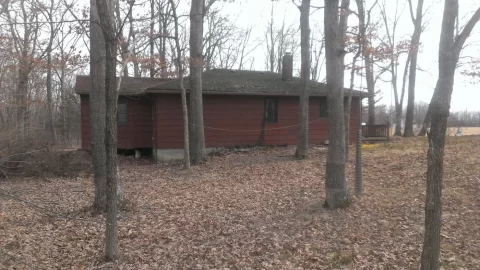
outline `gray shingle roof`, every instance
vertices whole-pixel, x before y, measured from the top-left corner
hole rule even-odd
[[[206,71],[202,75],[203,91],[206,94],[270,95],[287,95],[296,96],[300,94],[301,84],[300,78],[295,77],[290,81],[285,81],[281,79],[281,74],[270,72],[218,69]],[[120,89],[120,94],[161,93],[169,93],[179,91],[179,81],[175,79],[145,78],[123,77]],[[76,93],[81,94],[88,94],[90,86],[90,81],[89,76],[77,76],[75,88]],[[326,85],[322,83],[311,81],[309,89],[310,95],[322,96],[326,96]],[[363,93],[357,90],[353,90],[352,95],[366,97],[368,93]],[[185,89],[189,90],[189,79],[187,76],[184,81]]]

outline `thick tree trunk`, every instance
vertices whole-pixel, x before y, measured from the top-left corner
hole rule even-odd
[[[398,106],[395,106],[395,128],[394,135],[397,136],[401,136],[402,134],[402,108],[400,105],[396,105]]]
[[[96,23],[99,23],[99,17],[97,11],[97,4],[96,0],[90,0],[90,17],[92,22],[90,25],[90,67],[91,85],[89,94],[90,116],[90,129],[91,149],[95,189],[95,196],[93,206],[96,212],[104,212],[106,205],[106,153],[105,144],[106,114],[105,91],[105,61],[106,57],[104,36],[101,27]]]
[[[114,12],[114,0],[97,0],[98,13],[103,31],[105,43],[105,92],[106,116],[105,120],[106,124],[105,137],[106,163],[107,208],[106,223],[106,242],[105,253],[107,261],[112,261],[117,257],[118,243],[117,206],[118,175],[117,170],[117,103],[118,99],[116,77],[117,38],[116,36]]]
[[[203,115],[202,84],[203,58],[203,23],[205,0],[192,0],[190,15],[190,97],[190,102],[191,142],[191,160],[193,164],[199,163],[206,157]]]
[[[299,102],[299,120],[300,124],[299,128],[299,132],[297,140],[297,146],[295,155],[297,159],[305,159],[308,155],[308,138],[309,122],[308,118],[309,104],[309,95],[308,90],[309,86],[310,64],[310,47],[309,49],[310,41],[309,15],[310,7],[310,0],[303,0],[300,9],[301,49],[301,92]]]
[[[324,17],[326,58],[327,85],[328,123],[329,127],[328,132],[329,143],[326,166],[326,196],[325,207],[332,209],[347,207],[350,202],[350,197],[346,181],[345,170],[345,149],[344,118],[343,101],[344,95],[342,78],[341,73],[345,72],[341,69],[341,59],[344,52],[339,49],[341,48],[338,30],[339,21],[338,10],[339,0],[326,1],[325,0]]]
[[[455,72],[460,53],[465,41],[470,34],[475,25],[480,19],[480,7],[475,13],[459,35],[454,36],[456,20],[458,15],[458,0],[445,0],[439,51],[439,76],[432,100],[429,107],[431,110],[431,129],[428,135],[429,145],[427,156],[427,185],[425,205],[425,230],[423,248],[421,259],[421,270],[438,270],[439,268],[441,230],[442,224],[442,197],[443,165],[444,149],[448,118],[454,82]]]
[[[410,46],[411,55],[410,53],[411,61],[409,75],[408,96],[406,116],[404,133],[403,136],[406,137],[410,137],[414,136],[413,129],[415,98],[416,73],[417,67],[418,51],[420,44],[420,39],[422,30],[423,8],[423,0],[418,0],[417,8],[416,13],[416,17],[414,21],[414,27],[415,27]]]
[[[427,129],[428,129],[430,125],[431,115],[431,101],[428,107],[423,123],[420,131],[417,136],[422,136],[422,137],[426,135],[427,133]],[[435,95],[435,90],[432,97],[432,99]]]

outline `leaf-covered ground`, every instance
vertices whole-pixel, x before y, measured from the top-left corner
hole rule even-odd
[[[181,164],[151,164],[147,162],[122,162],[122,175],[126,195],[132,204],[127,212],[122,213],[119,220],[120,258],[116,263],[103,263],[104,218],[89,215],[88,207],[92,201],[93,187],[90,176],[71,178],[34,178],[2,180],[0,188],[14,195],[16,199],[0,196],[0,268],[7,269],[418,269],[422,243],[427,143],[423,137],[409,140],[396,140],[387,148],[383,144],[364,147],[364,199],[355,201],[347,210],[328,211],[321,208],[324,197],[325,149],[313,147],[311,159],[296,162],[291,156],[293,148],[254,149],[224,153],[210,158],[205,164],[193,167],[192,172],[181,171]],[[445,161],[444,220],[442,235],[442,268],[447,269],[479,269],[480,244],[480,137],[448,137]],[[353,166],[348,164],[350,190],[353,190]]]

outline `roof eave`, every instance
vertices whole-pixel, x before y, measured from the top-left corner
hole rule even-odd
[[[203,90],[201,94],[210,95],[230,95],[235,96],[233,95],[246,96],[291,96],[295,97],[300,95],[297,93],[265,93],[257,92],[259,93],[247,92],[225,92],[213,91]],[[137,92],[122,92],[118,95],[131,95],[154,94],[180,94],[180,90],[154,90],[149,90]],[[313,96],[320,97],[327,96],[327,93],[309,93],[309,96]],[[352,97],[368,98],[370,95],[365,93],[365,95],[360,95],[357,93],[353,93]],[[89,95],[89,91],[75,91],[76,94],[83,95]]]

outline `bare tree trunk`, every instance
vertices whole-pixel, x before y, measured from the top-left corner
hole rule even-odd
[[[363,182],[362,169],[363,171],[362,162],[362,143],[361,139],[362,133],[362,112],[361,95],[359,98],[359,118],[357,126],[356,150],[355,177],[355,195],[359,200],[363,195]]]
[[[194,164],[198,163],[204,159],[206,155],[204,130],[203,123],[203,111],[202,88],[202,75],[204,59],[203,58],[203,23],[205,0],[192,0],[190,15],[190,97],[190,104],[191,140],[191,162]]]
[[[155,15],[154,17],[155,11],[155,1],[151,0],[150,3],[150,13],[151,11],[150,18],[150,35],[149,39],[150,53],[150,78],[154,78],[155,74],[155,70],[154,51],[154,37],[153,32],[154,34],[155,19]]]
[[[301,6],[299,7],[300,11],[301,45],[301,90],[299,102],[299,120],[300,124],[299,129],[299,134],[297,140],[297,146],[295,155],[297,159],[305,159],[308,155],[308,137],[309,123],[308,119],[309,105],[309,93],[310,57],[310,33],[309,22],[310,0],[302,0]]]
[[[339,21],[338,11],[339,0],[325,1],[324,16],[325,38],[326,60],[327,83],[328,123],[329,127],[328,131],[329,143],[326,166],[326,196],[325,207],[332,209],[348,207],[350,201],[350,197],[346,181],[345,170],[345,145],[344,122],[343,97],[344,98],[342,76],[341,60],[342,56],[345,52],[341,50],[341,42],[338,31]]]
[[[421,270],[439,270],[441,228],[442,224],[442,197],[443,165],[444,149],[448,118],[454,82],[455,72],[460,53],[467,38],[480,18],[480,7],[475,13],[464,28],[460,34],[455,37],[455,24],[458,13],[458,0],[445,0],[439,51],[439,76],[434,94],[430,105],[431,109],[431,129],[428,135],[429,145],[427,156],[427,185],[425,205],[425,230],[423,247],[421,259]]]
[[[398,107],[396,103],[395,110],[396,114],[395,115],[395,130],[394,135],[397,136],[401,136],[401,125],[403,106],[404,95],[405,93],[406,81],[409,70],[411,58],[410,55],[407,58],[407,59],[404,71],[402,83],[402,87],[400,101],[400,105],[399,103]]]
[[[168,76],[167,71],[166,48],[166,39],[165,32],[166,34],[168,30],[168,26],[167,24],[168,20],[167,13],[169,14],[168,10],[168,6],[163,4],[160,0],[159,3],[159,16],[158,21],[159,19],[158,29],[162,36],[160,39],[159,54],[160,54],[161,66],[161,75],[162,77],[166,77]]]
[[[28,123],[27,125],[28,118],[27,113],[28,107],[27,103],[28,89],[29,66],[28,68],[29,64],[22,60],[20,62],[20,67],[18,72],[17,97],[17,101],[18,107],[17,112],[17,122],[19,126],[20,130],[19,135],[23,138],[27,139],[28,129]]]
[[[179,25],[174,0],[169,0],[171,7],[172,5],[172,10],[174,22],[175,30],[175,42],[177,57],[177,66],[179,78],[181,92],[182,106],[183,124],[184,132],[184,169],[189,170],[190,168],[190,161],[189,138],[188,111],[186,96],[186,91],[184,85],[183,72],[182,55],[179,37],[179,32],[178,27]]]
[[[51,0],[50,3],[51,3],[49,12],[48,16],[50,21],[50,34],[48,46],[47,51],[47,76],[46,80],[47,100],[47,128],[50,134],[50,142],[53,146],[57,142],[56,136],[55,126],[54,119],[54,107],[52,95],[52,50],[53,40],[55,35],[55,31],[53,23],[52,24],[53,19],[52,15],[54,2]]]
[[[449,114],[451,95],[453,88],[455,68],[455,61],[452,53],[449,47],[453,46],[454,25],[458,4],[457,0],[446,0],[445,3],[444,20],[443,18],[440,46],[439,77],[436,88],[439,95],[432,99],[432,128],[429,135],[429,149],[427,155],[428,162],[427,171],[427,186],[425,206],[425,230],[421,264],[421,269],[427,270],[435,270],[439,269],[440,244],[440,239],[442,208],[443,161],[447,119]]]
[[[118,243],[117,206],[117,183],[118,179],[117,168],[117,103],[118,99],[116,79],[117,36],[115,27],[114,8],[114,0],[97,0],[98,13],[105,41],[105,95],[106,115],[105,120],[106,124],[105,135],[106,165],[107,208],[106,223],[106,242],[105,253],[107,261],[111,261],[116,258],[118,250]]]
[[[419,131],[418,136],[422,136],[422,137],[426,135],[427,134],[427,130],[430,124],[431,118],[431,105],[431,101],[428,107],[427,112],[424,119],[420,132]],[[435,90],[434,93],[432,97],[432,99],[434,95],[435,97]]]
[[[50,141],[53,146],[56,142],[56,135],[54,121],[54,113],[52,93],[52,72],[51,67],[52,63],[51,54],[51,46],[50,46],[47,53],[47,77],[46,81],[47,91],[47,128],[50,134]]]
[[[270,72],[274,72],[275,60],[275,44],[274,33],[273,18],[274,20],[273,13],[273,3],[272,1],[271,14],[269,25],[269,29],[270,47],[269,59],[270,67]]]
[[[364,59],[365,63],[366,78],[367,88],[369,94],[368,99],[368,123],[371,124],[375,124],[375,91],[373,71],[373,64],[372,62],[370,53],[365,53]]]
[[[414,112],[415,100],[415,94],[416,74],[417,66],[418,52],[420,44],[420,39],[422,31],[423,7],[423,0],[418,0],[417,8],[416,12],[416,16],[417,17],[413,18],[413,10],[412,13],[412,20],[415,27],[410,46],[411,55],[410,53],[411,61],[409,75],[408,98],[404,133],[403,137],[410,137],[414,136],[413,129]],[[411,9],[412,10],[412,2],[413,1],[409,0],[409,4]]]
[[[92,22],[90,25],[90,75],[92,80],[89,94],[90,116],[90,131],[91,149],[95,189],[95,197],[93,206],[96,212],[104,212],[106,205],[106,160],[105,137],[106,122],[105,83],[105,61],[106,57],[104,36],[101,27],[96,23],[99,23],[99,17],[97,11],[97,0],[90,0],[90,17]]]
[[[137,57],[137,49],[136,38],[136,34],[134,30],[134,21],[133,17],[132,12],[130,12],[128,17],[130,25],[129,34],[129,39],[131,38],[132,47],[132,51],[131,56],[132,54],[134,59],[133,62],[133,69],[134,77],[141,77],[139,65]],[[126,47],[127,51],[123,50],[121,52],[128,55],[128,46]],[[128,76],[128,71],[126,71],[126,76]],[[125,67],[125,70],[127,70],[127,67]]]
[[[354,57],[352,66],[350,82],[350,88],[348,92],[347,103],[343,103],[344,105],[344,118],[345,152],[345,161],[348,162],[349,153],[350,129],[350,111],[352,95],[353,85],[353,80],[355,64],[357,58],[359,54],[357,53]],[[346,50],[346,35],[348,23],[349,10],[350,0],[341,0],[341,8],[344,12],[340,12],[339,26],[338,33],[339,31],[340,48],[341,52]],[[341,58],[341,70],[345,71],[345,54],[343,54]],[[343,89],[344,83],[344,71],[339,75],[341,75],[341,84]]]

